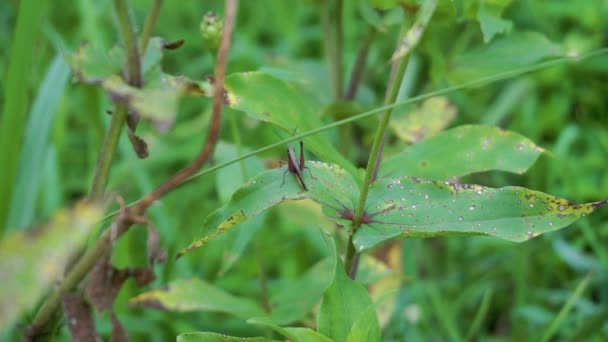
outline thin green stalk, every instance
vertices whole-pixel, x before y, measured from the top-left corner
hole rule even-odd
[[[99,157],[93,182],[89,195],[90,198],[98,198],[103,195],[108,181],[110,170],[124,124],[126,121],[128,111],[126,105],[118,105],[115,112],[112,115],[110,127],[105,137]]]
[[[132,20],[131,21],[130,9],[127,5],[127,0],[114,0],[114,5],[118,21],[121,36],[127,55],[127,63],[125,73],[125,78],[128,83],[134,86],[140,87],[142,83],[141,72],[141,65],[139,49]]]
[[[353,227],[355,230],[360,226],[368,193],[375,173],[376,167],[385,133],[388,126],[393,109],[392,105],[385,112],[377,129],[369,160],[368,161],[367,168],[360,195],[357,208],[355,212],[355,217],[353,223]],[[399,88],[402,82],[406,69],[408,58],[404,58],[399,60],[396,72],[390,82],[386,104],[390,105],[394,104],[399,92]]]
[[[335,46],[333,60],[333,67],[335,70],[336,83],[335,86],[335,97],[337,100],[342,99],[343,95],[343,83],[344,79],[343,74],[343,66],[342,62],[343,54],[343,0],[336,0],[334,17],[335,19],[334,27],[335,33]]]
[[[586,289],[590,282],[592,277],[591,274],[587,274],[581,281],[573,293],[564,305],[558,314],[545,332],[541,340],[542,341],[549,341],[555,334],[557,330],[560,326],[564,324],[564,321],[570,312],[575,303],[576,303]]]
[[[343,95],[343,80],[342,57],[342,47],[343,35],[342,20],[343,4],[342,0],[335,0],[335,7],[332,12],[332,1],[327,1],[325,6],[322,9],[322,18],[321,18],[324,35],[324,47],[329,64],[329,71],[331,76],[334,95],[335,100],[341,99]],[[332,22],[331,18],[335,18]]]
[[[371,26],[368,29],[359,49],[353,68],[349,85],[345,97],[346,100],[352,100],[355,98],[362,76],[366,63],[369,50],[377,31],[375,27]]]
[[[345,270],[349,276],[353,279],[355,279],[356,274],[351,274],[351,271],[357,268],[352,266],[355,264],[355,260],[356,250],[354,246],[353,239],[353,234],[350,234],[347,246],[347,249],[345,257]]]
[[[155,0],[151,11],[145,24],[142,32],[140,38],[140,43],[139,47],[142,55],[146,52],[147,45],[151,36],[153,29],[154,28],[161,8],[164,0]]]
[[[117,149],[119,139],[128,115],[128,108],[124,105],[117,105],[115,111],[112,116],[112,120],[108,132],[106,133],[98,161],[92,186],[89,195],[90,198],[97,198],[103,195],[107,184],[113,159]],[[114,4],[119,26],[120,33],[127,52],[127,62],[125,74],[127,82],[132,85],[140,86],[142,82],[141,77],[141,66],[139,52],[134,31],[133,23],[131,20],[128,7],[125,0],[114,0]]]

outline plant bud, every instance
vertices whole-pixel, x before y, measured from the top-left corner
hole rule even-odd
[[[211,53],[215,54],[219,46],[222,34],[223,28],[223,22],[216,12],[208,12],[203,18],[200,25],[200,29],[203,40],[204,45]]]

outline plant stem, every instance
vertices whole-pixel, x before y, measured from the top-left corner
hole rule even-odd
[[[374,38],[377,31],[374,27],[370,26],[366,34],[358,52],[353,68],[351,77],[348,89],[345,98],[347,100],[353,100],[356,95],[366,63],[367,58],[370,46]]]
[[[224,82],[227,65],[228,54],[231,46],[231,40],[238,4],[238,0],[227,0],[224,29],[216,63],[214,80],[215,84],[212,121],[209,127],[209,133],[203,148],[195,160],[188,166],[180,171],[152,192],[145,196],[142,200],[137,203],[136,212],[143,212],[155,201],[169,192],[174,190],[180,186],[203,166],[209,158],[214,150],[220,134],[222,111],[224,100]]]
[[[367,197],[375,172],[378,158],[380,157],[380,152],[385,133],[388,126],[393,109],[393,107],[390,107],[385,111],[377,130],[368,162],[365,176],[361,190],[361,192],[353,223],[354,230],[356,229],[361,225],[361,221],[363,214]],[[386,105],[394,104],[398,94],[400,85],[401,85],[406,68],[408,58],[404,58],[399,60],[396,72],[390,81],[387,100],[385,102]]]
[[[335,0],[335,6],[332,12],[331,1],[326,1],[327,5],[322,10],[322,24],[324,35],[324,46],[329,63],[329,67],[332,80],[332,85],[335,99],[338,100],[343,97],[343,69],[342,65],[343,33],[342,21],[343,5],[343,0]],[[334,18],[333,23],[329,18]],[[332,33],[332,23],[334,25]]]
[[[104,194],[108,180],[113,158],[115,154],[123,127],[128,115],[128,108],[122,104],[118,104],[112,116],[110,127],[105,137],[99,157],[93,182],[88,198],[98,198]],[[133,25],[129,15],[129,10],[125,0],[114,0],[114,6],[118,18],[119,30],[127,52],[127,63],[125,73],[125,80],[130,84],[136,86],[141,86],[141,66],[138,48],[136,42]]]
[[[125,79],[131,86],[141,87],[142,83],[140,55],[136,37],[134,31],[134,26],[130,14],[130,10],[127,5],[126,0],[114,0],[114,4],[116,11],[120,31],[127,55],[127,64],[125,72]]]
[[[358,257],[352,239],[353,236],[361,225],[362,219],[364,213],[366,200],[372,183],[377,175],[380,163],[379,164],[383,148],[385,135],[393,109],[393,106],[386,109],[378,127],[374,140],[367,165],[365,177],[361,188],[361,192],[352,226],[351,235],[349,239],[347,253],[345,261],[346,271],[351,275],[356,275],[358,261]],[[390,105],[394,104],[398,96],[400,86],[401,86],[409,58],[405,57],[398,60],[398,65],[393,64],[393,68],[387,91],[387,96],[385,101],[385,105]]]
[[[333,63],[335,71],[336,82],[335,89],[335,98],[339,100],[343,97],[343,67],[342,63],[343,51],[343,0],[336,0],[336,6],[334,15],[335,19],[334,30],[335,28],[335,47],[333,59]]]
[[[116,111],[112,114],[112,118],[109,130],[106,134],[104,140],[98,161],[92,187],[89,194],[89,198],[99,198],[104,194],[109,176],[111,166],[118,144],[119,140],[128,112],[126,105],[116,105]]]
[[[152,9],[144,26],[144,28],[141,34],[139,42],[139,47],[142,55],[145,55],[146,49],[154,27],[156,23],[159,13],[163,3],[163,0],[155,0]]]
[[[84,249],[76,251],[74,260],[76,263],[73,267],[69,267],[66,277],[59,288],[53,291],[39,310],[28,330],[28,336],[32,339],[37,339],[51,337],[44,334],[50,332],[61,316],[56,313],[59,307],[61,295],[76,288],[80,282],[101,257],[110,250],[111,242],[111,232],[124,231],[131,225],[130,221],[118,219],[115,224],[120,230],[107,229],[93,247],[85,253]],[[126,105],[118,104],[112,116],[110,127],[104,139],[91,189],[88,198],[97,199],[103,195],[107,184],[112,163],[124,125],[127,120],[128,112]],[[114,0],[114,5],[118,20],[119,28],[127,53],[127,63],[125,73],[125,79],[129,84],[140,87],[142,83],[140,58],[132,21],[131,21],[126,0]]]

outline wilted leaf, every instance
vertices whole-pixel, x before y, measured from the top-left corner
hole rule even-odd
[[[65,56],[75,75],[81,82],[93,84],[98,84],[104,79],[112,75],[118,75],[123,67],[125,58],[124,51],[116,47],[111,49],[106,54],[100,51],[89,44],[87,43],[81,45],[77,51],[71,54]]]
[[[71,294],[69,293],[62,296],[62,304],[68,326],[70,330],[71,337],[73,341],[85,341],[102,342],[103,340],[96,330],[94,321],[90,305],[84,299],[81,294]]]
[[[265,312],[256,302],[250,299],[238,297],[231,294],[200,279],[178,279],[168,284],[166,289],[150,291],[139,295],[129,301],[130,305],[137,306],[145,306],[174,311],[207,311],[228,313],[244,319],[259,316],[264,316]]]
[[[301,132],[310,130],[323,126],[320,115],[322,111],[318,103],[298,90],[295,86],[262,72],[246,72],[231,75],[227,77],[225,86],[230,107],[242,111],[259,120],[269,122],[289,132],[295,129]],[[321,159],[337,163],[352,173],[356,172],[356,168],[333,147],[325,133],[320,133],[306,138],[307,147]]]
[[[110,262],[110,257],[106,256],[97,262],[90,274],[86,289],[86,295],[94,306],[100,311],[104,311],[108,310],[112,311],[113,307],[113,303],[124,282],[128,279],[129,275],[127,271],[120,270],[114,267]]]
[[[393,156],[381,164],[381,176],[414,176],[445,180],[473,173],[493,170],[520,173],[525,172],[536,160],[544,150],[528,139],[514,132],[505,131],[493,126],[465,125],[448,130],[414,145],[408,147],[402,152]]]
[[[317,318],[318,331],[331,338],[336,341],[380,341],[380,328],[375,309],[367,291],[362,285],[351,279],[347,275],[344,270],[344,265],[339,257],[337,257],[334,279],[332,283],[325,293]]]
[[[392,237],[422,237],[456,235],[487,235],[517,242],[525,241],[541,234],[562,228],[606,204],[606,201],[583,204],[578,204],[539,192],[519,187],[489,188],[477,185],[456,184],[425,179],[403,177],[395,179],[383,179],[373,184],[368,201],[373,209],[366,213],[367,223],[355,235],[354,242],[359,250],[370,248]]]
[[[37,230],[14,233],[5,237],[0,242],[0,279],[2,279],[2,295],[0,299],[0,330],[7,328],[24,310],[33,306],[41,295],[60,278],[70,257],[85,241],[103,213],[102,207],[94,204],[82,202],[70,210],[64,210],[59,212],[48,225]]]
[[[451,104],[446,97],[435,97],[424,100],[420,106],[404,115],[392,119],[390,123],[390,127],[395,134],[402,140],[411,144],[416,143],[422,140],[435,135],[445,129],[455,117],[457,112],[457,108]]]
[[[143,61],[144,84],[142,88],[133,87],[123,80],[120,71],[125,63],[125,53],[120,47],[113,47],[107,54],[99,51],[87,44],[82,45],[79,50],[67,57],[76,76],[84,83],[101,85],[115,102],[123,103],[128,106],[130,114],[151,121],[159,131],[164,132],[171,127],[177,114],[179,100],[182,96],[189,95],[199,96],[210,95],[210,86],[208,82],[197,82],[182,76],[173,76],[162,72],[161,68],[162,52],[166,45],[165,41],[159,38],[152,38],[148,46]],[[133,135],[133,140],[139,155],[143,155],[144,149],[139,138]]]

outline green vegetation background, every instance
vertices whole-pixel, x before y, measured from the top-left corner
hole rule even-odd
[[[592,272],[592,282],[557,329],[564,336],[602,340],[608,338],[608,213],[604,210],[577,222],[571,227],[518,245],[485,237],[447,238],[402,241],[402,255],[396,263],[407,278],[397,296],[395,309],[383,329],[384,341],[444,340],[465,337],[475,323],[479,340],[531,340],[550,325],[583,278]],[[542,157],[525,176],[491,173],[472,176],[463,180],[490,186],[519,185],[582,203],[608,198],[608,122],[607,117],[608,57],[602,56],[578,65],[563,65],[489,85],[452,93],[448,97],[459,110],[454,125],[470,123],[492,124],[521,133],[554,154]],[[32,145],[17,143],[13,152],[18,161],[35,155],[39,164],[19,171],[15,184],[19,196],[33,204],[30,212],[10,219],[9,230],[40,223],[87,193],[112,105],[100,89],[49,76],[50,84],[41,85],[63,51],[74,50],[84,41],[108,48],[118,40],[110,1],[79,0],[43,2],[40,19],[32,18],[36,30],[31,63],[23,75],[28,113],[32,113],[35,98],[50,107],[55,99],[58,109],[43,113],[49,120],[18,139],[28,140],[35,133]],[[158,279],[150,288],[160,287],[171,280],[186,277],[201,277],[235,294],[257,298],[260,292],[258,273],[263,269],[270,286],[280,286],[280,282],[298,277],[328,252],[317,228],[308,224],[305,209],[281,208],[271,211],[243,254],[227,272],[223,272],[224,251],[218,242],[175,262],[172,257],[200,233],[202,220],[228,198],[225,189],[236,187],[239,180],[226,171],[195,180],[171,195],[150,211],[170,256],[168,263],[157,267]],[[309,82],[306,88],[325,105],[332,99],[324,51],[318,1],[241,1],[228,72],[264,69]],[[182,104],[175,128],[163,136],[144,124],[139,130],[150,146],[150,158],[138,161],[124,135],[108,186],[131,202],[149,191],[193,158],[204,140],[211,106],[207,99],[185,99]],[[583,53],[607,45],[608,11],[605,1],[556,1],[513,1],[501,15],[513,23],[512,33],[537,31],[569,52]],[[471,19],[432,21],[415,58],[418,68],[413,95],[491,73],[492,68],[468,66],[473,75],[457,71],[458,57],[485,45],[478,21]],[[205,330],[243,336],[260,335],[260,329],[223,314],[178,313],[128,307],[127,300],[142,291],[129,281],[116,302],[117,313],[134,340],[167,341],[180,333]],[[207,11],[223,12],[222,1],[165,1],[153,35],[170,40],[186,39],[184,47],[166,55],[164,70],[198,79],[213,73],[212,58],[202,45],[198,25]],[[393,26],[377,35],[371,47],[365,79],[356,99],[364,110],[381,104],[389,74],[389,61],[399,29]],[[19,1],[0,2],[0,75],[6,78]],[[368,24],[358,14],[356,2],[346,1],[344,61],[348,72]],[[118,266],[145,265],[144,229],[133,229],[119,243],[113,259]],[[253,150],[279,139],[268,126],[239,115],[243,146]],[[229,122],[224,122],[222,142],[215,156],[219,162],[236,156]],[[353,128],[361,133],[363,146],[351,155],[365,156],[372,138],[374,120],[368,119]],[[140,27],[151,1],[132,1]],[[99,328],[106,334],[111,330],[109,317],[98,315]],[[276,160],[284,157],[282,148],[260,157]],[[6,82],[1,82],[0,105],[6,105]],[[480,306],[487,306],[487,314],[476,324]],[[38,181],[39,188],[19,185]],[[499,55],[496,64],[510,57]]]

